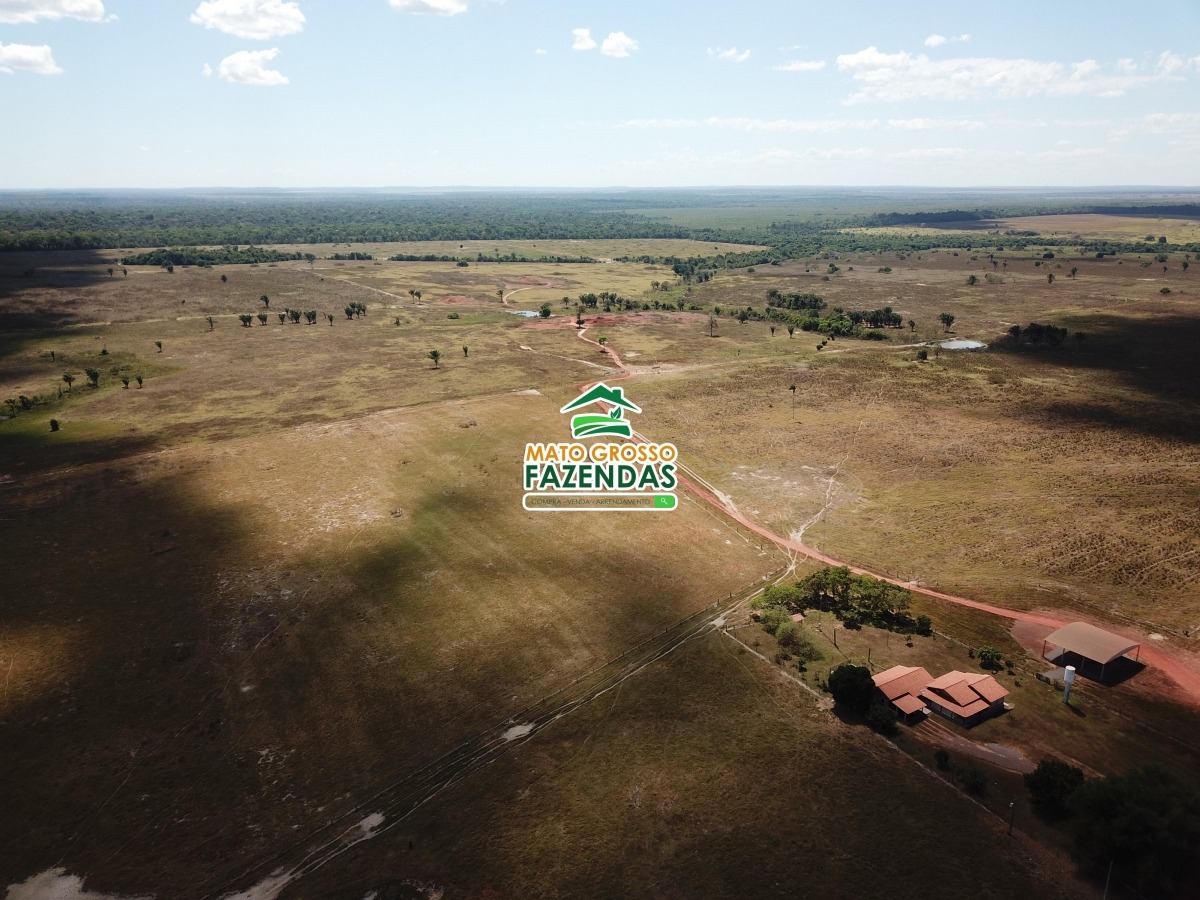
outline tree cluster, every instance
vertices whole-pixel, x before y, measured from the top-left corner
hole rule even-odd
[[[909,610],[909,590],[864,574],[853,574],[846,566],[825,568],[806,577],[796,584],[799,605],[833,613],[848,628],[856,628],[867,625],[902,633],[932,634],[932,623],[928,616],[913,616]]]
[[[299,260],[304,256],[299,252],[286,252],[252,246],[244,247],[230,245],[216,248],[179,247],[173,248],[161,248],[120,258],[122,265],[191,266],[209,266],[223,264],[240,264],[263,263]]]

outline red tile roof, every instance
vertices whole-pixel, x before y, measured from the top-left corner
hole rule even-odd
[[[987,709],[990,705],[1003,699],[1009,693],[991,676],[978,673],[967,673],[952,671],[930,682],[925,689],[920,692],[921,697],[963,717],[968,718]]]
[[[922,667],[897,666],[873,676],[873,680],[880,691],[899,709],[906,714],[911,714],[924,708],[925,704],[917,696],[925,686],[932,681],[932,676]]]

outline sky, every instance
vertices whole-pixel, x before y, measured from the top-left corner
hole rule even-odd
[[[972,3],[931,0],[852,0],[821,4],[797,0],[606,0],[0,0],[0,189],[452,186],[555,187],[758,185],[1039,186],[1200,185],[1200,1],[1162,0],[1151,7],[1103,3]]]

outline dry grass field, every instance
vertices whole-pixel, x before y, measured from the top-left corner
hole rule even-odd
[[[1158,217],[1087,214],[1052,215],[998,219],[996,225],[1002,229],[1033,230],[1048,236],[1068,236],[1077,235],[1087,238],[1121,241],[1139,241],[1148,235],[1165,236],[1170,243],[1190,243],[1200,240],[1200,220]]]
[[[604,289],[639,298],[671,270],[639,264],[402,263],[359,261],[117,271],[110,279],[101,255],[14,255],[0,262],[0,395],[51,399],[0,424],[0,531],[9,554],[0,617],[2,796],[16,813],[0,823],[2,885],[61,865],[100,891],[198,897],[252,884],[279,850],[368,801],[377,791],[687,616],[778,571],[784,559],[690,499],[672,514],[540,515],[520,509],[519,455],[525,441],[566,438],[560,407],[586,381],[620,373],[578,335],[561,298]],[[840,338],[818,352],[816,336],[722,316],[714,338],[702,312],[589,313],[589,337],[605,336],[637,374],[626,388],[642,407],[638,430],[679,445],[682,458],[757,520],[856,563],[1018,608],[1062,609],[1160,634],[1168,647],[1196,651],[1200,570],[1194,272],[1117,260],[990,261],[937,252],[849,259],[825,282],[825,259],[722,274],[687,299],[705,307],[763,306],[767,289],[815,291],[845,309],[891,306],[918,325],[879,344]],[[791,895],[807,884],[824,896],[1087,896],[1090,888],[1063,882],[1064,858],[1003,837],[1001,824],[859,728],[843,725],[763,662],[716,633],[673,653],[439,796],[403,823],[288,888],[284,896],[351,896],[434,883],[455,896]],[[1073,738],[1054,740],[1062,712],[1032,687],[984,739],[1064,752],[1100,772],[1166,746],[1136,724],[1193,735],[1196,713],[1153,696],[1152,672],[1100,698]],[[916,357],[915,342],[940,337],[939,312],[955,313],[954,334],[993,342],[1013,323],[1050,322],[1088,333],[1082,346]],[[964,647],[992,641],[1014,657],[1023,651],[1002,619],[919,601]],[[989,877],[924,879],[948,841]],[[861,866],[877,840],[916,831],[911,847]],[[333,313],[334,323],[281,324],[275,314],[287,306]],[[512,310],[552,303],[550,320],[515,317]],[[270,296],[269,322],[238,323]],[[916,643],[949,662],[962,647]],[[348,321],[341,308],[364,302],[368,315]],[[885,641],[884,661],[914,659]]]

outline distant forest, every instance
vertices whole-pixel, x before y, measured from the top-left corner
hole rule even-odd
[[[1055,213],[1092,213],[1199,218],[1200,206],[1193,193],[1178,192],[1165,202],[1162,194],[1063,192],[1050,199],[1008,191],[955,192],[953,196],[932,191],[882,193],[869,190],[715,189],[570,192],[493,192],[300,194],[286,191],[169,193],[152,191],[75,193],[53,192],[0,193],[0,251],[162,247],[159,253],[128,258],[129,264],[196,263],[245,262],[244,253],[196,251],[197,247],[238,247],[269,244],[321,244],[405,241],[678,238],[713,243],[753,243],[770,248],[750,253],[694,257],[685,268],[730,268],[827,253],[914,251],[944,247],[987,252],[1080,244],[1079,239],[1046,237],[1024,232],[997,233],[975,224],[999,217]],[[854,233],[844,228],[880,226],[942,226],[944,234]],[[1082,250],[1089,254],[1147,251],[1144,242],[1088,241]],[[1200,244],[1156,246],[1157,251],[1200,251]]]

